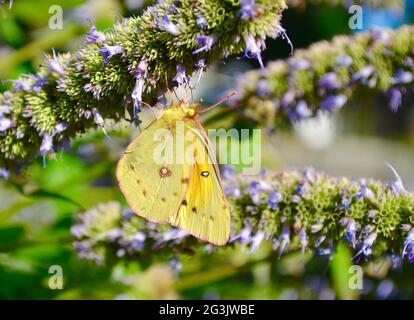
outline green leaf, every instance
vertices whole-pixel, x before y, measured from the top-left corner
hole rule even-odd
[[[0,228],[0,245],[9,244],[15,242],[19,240],[24,236],[25,232],[25,231],[24,227],[20,226],[11,226],[7,227],[4,227]]]

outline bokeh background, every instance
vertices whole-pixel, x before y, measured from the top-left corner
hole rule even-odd
[[[101,130],[93,130],[72,142],[71,149],[61,153],[43,169],[41,159],[27,169],[23,190],[0,180],[0,299],[156,299],[171,298],[194,299],[332,299],[336,298],[373,299],[405,299],[414,297],[414,268],[407,265],[393,270],[386,261],[377,261],[367,268],[362,291],[349,290],[344,283],[351,260],[333,265],[329,259],[292,253],[279,260],[268,260],[270,249],[266,243],[252,254],[242,250],[223,249],[211,255],[200,252],[190,256],[180,255],[178,261],[169,257],[160,257],[155,261],[132,261],[100,265],[79,259],[72,245],[73,240],[70,231],[78,213],[104,202],[114,200],[123,201],[114,178],[114,168],[129,137],[136,134],[136,130],[124,124],[108,125],[111,140],[107,139]],[[393,177],[383,162],[388,161],[396,167],[408,189],[414,190],[414,118],[412,97],[405,99],[398,113],[392,113],[385,98],[367,96],[355,101],[336,116],[314,119],[293,127],[278,130],[276,135],[263,139],[263,165],[272,169],[287,169],[311,165],[334,176],[370,177],[387,180]],[[43,61],[44,53],[75,51],[92,23],[102,30],[110,29],[117,18],[140,14],[151,1],[135,0],[43,0],[39,1],[15,0],[10,9],[8,3],[1,4],[0,16],[0,90],[4,91],[11,87],[11,80],[22,74],[33,73]],[[290,1],[290,8],[284,12],[282,22],[295,48],[306,48],[315,41],[331,39],[334,35],[354,33],[348,26],[348,6],[339,1],[297,1]],[[195,93],[198,98],[203,97],[206,103],[212,102],[234,87],[237,77],[250,69],[258,67],[257,61],[235,57],[210,68]],[[386,7],[364,6],[364,30],[379,27],[397,28],[405,23],[414,23],[414,1],[389,1]],[[289,45],[282,39],[268,41],[263,61],[288,58],[290,51]],[[62,266],[64,281],[63,290],[49,289],[49,268],[53,265]],[[48,23],[50,17],[49,8],[56,4],[63,8],[63,30],[49,30]]]

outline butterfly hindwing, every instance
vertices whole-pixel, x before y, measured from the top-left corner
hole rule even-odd
[[[161,143],[154,142],[154,135],[161,130],[166,130],[170,125],[169,118],[163,117],[154,121],[128,146],[117,167],[117,177],[120,188],[132,210],[139,215],[151,221],[156,222],[164,221],[170,216],[176,214],[188,188],[188,184],[191,167],[178,164],[156,161],[154,158],[155,147]]]
[[[221,183],[214,152],[209,143],[208,137],[202,127],[195,121],[187,119],[185,127],[186,133],[192,135],[194,146],[195,161],[187,171],[191,172],[188,191],[182,201],[177,214],[169,217],[168,222],[187,231],[193,235],[201,239],[217,245],[224,245],[228,241],[230,230],[230,214]]]

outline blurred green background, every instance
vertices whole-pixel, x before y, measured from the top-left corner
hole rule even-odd
[[[165,298],[200,299],[220,298],[225,299],[363,299],[414,298],[414,267],[407,265],[392,271],[387,261],[374,261],[367,267],[363,291],[350,290],[347,285],[351,261],[348,249],[340,247],[333,260],[296,253],[289,254],[279,260],[272,258],[269,244],[265,243],[251,255],[240,249],[222,249],[210,256],[198,251],[194,256],[180,255],[179,260],[183,270],[177,275],[169,265],[170,257],[159,257],[156,262],[149,265],[142,260],[103,266],[80,260],[73,249],[70,228],[76,219],[77,214],[103,202],[113,200],[124,201],[114,179],[114,168],[129,136],[137,133],[123,123],[108,127],[112,140],[107,140],[100,130],[93,131],[72,142],[71,151],[61,153],[43,169],[40,159],[27,170],[24,183],[17,186],[0,180],[0,299],[161,299]],[[412,167],[414,152],[414,118],[412,104],[413,99],[407,99],[400,112],[393,115],[381,97],[365,97],[332,119],[322,118],[291,129],[280,130],[276,136],[265,140],[263,163],[267,168],[282,169],[312,165],[333,175],[364,176],[387,180],[393,177],[384,165],[384,159],[395,165],[410,190],[414,185],[414,171]],[[20,75],[35,72],[45,53],[75,51],[92,23],[102,30],[110,29],[117,18],[139,14],[152,1],[134,0],[63,0],[43,0],[39,1],[15,0],[10,10],[7,3],[2,5],[0,15],[0,90],[5,91],[12,85],[7,80],[16,78]],[[314,4],[297,0],[296,5],[284,12],[282,23],[296,49],[306,47],[315,41],[329,39],[338,34],[350,34],[347,8],[341,5]],[[195,94],[208,102],[215,100],[234,85],[234,76],[257,66],[256,61],[233,58],[210,69]],[[380,9],[364,8],[364,25],[367,30],[375,25],[394,28],[413,21],[413,1],[407,1],[404,9]],[[268,48],[264,54],[265,61],[288,57],[290,48],[283,39],[268,41]],[[64,282],[62,291],[49,289],[49,268],[54,265],[62,266]],[[50,17],[49,8],[56,4],[63,8],[63,30],[50,30],[48,24]]]

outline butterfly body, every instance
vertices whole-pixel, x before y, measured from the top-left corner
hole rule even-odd
[[[220,176],[214,153],[207,135],[198,119],[200,110],[200,106],[196,104],[187,104],[182,102],[175,106],[171,107],[149,125],[127,148],[117,167],[117,177],[120,188],[128,203],[135,213],[153,222],[167,222],[184,230],[201,239],[217,245],[223,245],[228,241],[230,230],[230,213],[220,180]]]

